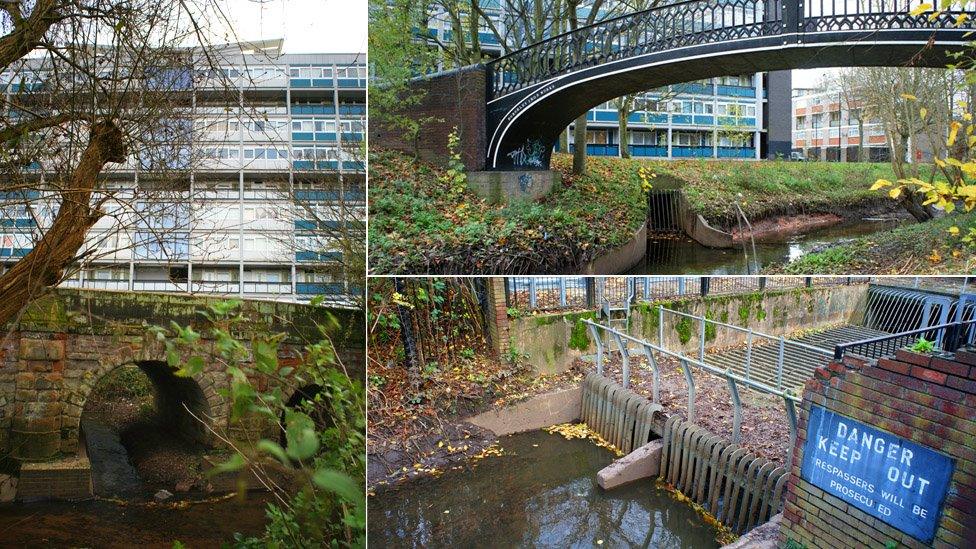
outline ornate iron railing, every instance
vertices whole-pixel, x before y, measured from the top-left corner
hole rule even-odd
[[[805,33],[892,29],[935,30],[956,28],[957,11],[947,11],[932,19],[927,13],[911,15],[911,11],[925,0],[786,0],[782,3],[759,0],[690,0],[665,5],[608,19],[555,36],[488,62],[489,78],[489,99],[497,98],[554,77],[612,61],[685,47],[743,39]],[[963,23],[964,30],[976,28],[971,18]]]

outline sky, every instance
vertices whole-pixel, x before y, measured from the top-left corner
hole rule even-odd
[[[284,38],[284,53],[354,53],[365,52],[367,47],[367,0],[215,0],[226,17],[209,17],[214,41],[226,42],[231,35],[227,30],[232,27],[237,39],[244,41]]]
[[[792,84],[794,88],[812,88],[819,87],[824,76],[833,73],[839,69],[820,68],[818,69],[805,69],[792,71]]]

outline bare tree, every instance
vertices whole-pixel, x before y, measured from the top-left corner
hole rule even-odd
[[[65,278],[83,260],[105,252],[98,242],[86,244],[86,235],[101,219],[114,214],[119,222],[140,222],[146,235],[165,229],[167,224],[154,222],[161,214],[139,204],[172,204],[172,200],[152,201],[150,197],[187,194],[189,170],[195,160],[191,144],[193,127],[188,115],[193,103],[192,87],[201,67],[217,65],[195,18],[203,4],[157,2],[149,0],[42,0],[3,2],[0,23],[0,76],[4,89],[0,119],[0,165],[5,177],[0,183],[5,211],[35,217],[29,242],[13,248],[12,256],[23,256],[0,277],[0,323],[9,321],[30,301]],[[122,173],[136,173],[136,185],[118,184]],[[224,83],[212,78],[213,94],[219,94]]]
[[[954,71],[943,69],[899,68],[864,68],[847,70],[842,77],[849,81],[848,85],[857,102],[863,105],[863,115],[880,121],[891,153],[890,160],[897,179],[925,179],[932,182],[938,173],[935,169],[923,176],[920,171],[921,163],[914,161],[922,152],[922,143],[935,158],[944,158],[947,154],[945,143],[953,117],[952,107],[957,87],[957,77]],[[930,220],[935,213],[931,207],[922,204],[924,196],[917,193],[902,193],[899,198],[901,205],[918,221]]]

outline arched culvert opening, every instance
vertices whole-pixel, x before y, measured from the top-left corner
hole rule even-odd
[[[297,389],[286,402],[288,408],[301,411],[309,415],[315,424],[316,431],[320,433],[325,430],[335,426],[335,422],[328,404],[324,399],[323,388],[315,383]],[[282,430],[279,437],[279,442],[282,447],[287,447],[286,432]],[[280,419],[280,424],[285,427],[285,413],[283,412]]]
[[[206,422],[211,416],[211,409],[204,392],[195,380],[176,376],[172,368],[160,361],[144,361],[117,367],[96,381],[88,395],[81,416],[81,432],[83,449],[91,460],[95,495],[110,497],[137,498],[149,495],[160,489],[176,492],[203,486],[204,479],[200,472],[208,468],[205,461],[210,439]]]

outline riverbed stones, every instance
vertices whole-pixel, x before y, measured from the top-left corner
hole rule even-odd
[[[162,489],[154,494],[154,500],[157,502],[164,502],[174,497],[173,493],[172,493],[164,489]]]

